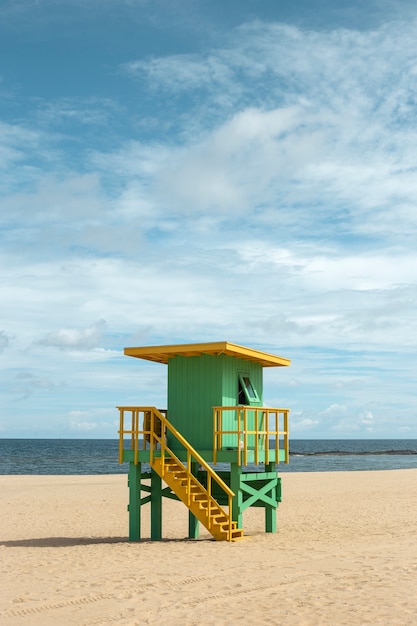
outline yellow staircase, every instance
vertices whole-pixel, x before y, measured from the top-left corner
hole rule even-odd
[[[237,527],[237,522],[232,520],[232,505],[234,493],[224,481],[206,461],[176,429],[169,421],[164,413],[153,407],[119,407],[120,417],[119,462],[123,463],[124,453],[124,435],[130,435],[133,454],[133,464],[139,463],[139,435],[142,440],[143,450],[149,450],[149,463],[153,469],[212,535],[216,540],[235,541],[243,538],[243,530]],[[205,487],[192,472],[192,468],[198,466],[205,471],[207,478]],[[182,462],[168,445],[167,440],[168,432],[186,461]],[[213,486],[216,482],[215,490],[223,492],[222,500],[227,502],[227,511],[221,507],[213,495]],[[124,412],[131,412],[132,422],[130,430],[124,428]]]
[[[178,458],[153,457],[152,467],[178,497],[213,536],[216,540],[235,541],[244,538],[242,529],[237,528],[237,523],[231,519],[231,515],[224,510],[207,490]]]

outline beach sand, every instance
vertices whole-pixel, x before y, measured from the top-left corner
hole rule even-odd
[[[267,624],[298,625],[415,625],[417,621],[417,469],[373,472],[287,473],[282,476],[283,500],[278,509],[278,533],[265,535],[263,509],[249,509],[244,514],[244,530],[251,538],[237,543],[214,542],[203,527],[199,540],[187,541],[188,514],[183,504],[168,499],[163,502],[164,540],[156,543],[146,539],[139,543],[128,543],[127,475],[79,476],[0,476],[1,509],[0,526],[0,622],[2,626],[28,625],[33,626],[66,625],[82,626],[164,624],[187,626],[196,625]],[[145,507],[143,535],[149,538],[149,510]]]

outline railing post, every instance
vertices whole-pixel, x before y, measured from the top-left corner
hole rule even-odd
[[[119,464],[123,464],[124,439],[124,410],[123,408],[119,408]]]
[[[190,475],[191,473],[191,468],[192,464],[191,457],[191,453],[189,449],[187,449],[187,500],[188,508],[190,507],[191,501],[191,495],[190,491],[191,479]]]
[[[284,430],[285,432],[284,437],[285,457],[285,462],[288,463],[289,461],[289,452],[288,421],[288,411],[284,411]]]
[[[247,452],[248,442],[247,429],[248,431],[247,422],[247,409],[245,406],[243,410],[244,420],[244,453],[243,464],[247,466]]]
[[[268,409],[263,412],[263,419],[265,422],[265,426],[264,430],[266,431],[265,434],[265,441],[264,445],[265,449],[265,463],[268,464],[269,462],[269,409]]]
[[[214,464],[216,464],[217,458],[217,443],[218,445],[217,436],[218,430],[217,423],[218,419],[217,421],[218,410],[214,407],[213,416],[213,460]]]
[[[228,496],[228,503],[229,517],[228,536],[228,541],[231,542],[232,536],[232,497],[229,493]]]
[[[275,422],[276,426],[275,427],[276,431],[275,452],[275,463],[279,463],[279,458],[280,440],[280,436],[279,419],[280,411],[277,410],[275,413]]]
[[[131,414],[131,450],[134,450],[134,410],[130,410]]]
[[[132,435],[134,443],[134,464],[137,465],[138,461],[138,441],[139,419],[139,411],[138,409],[134,409],[133,411],[132,409],[132,420],[134,424],[133,432]]]
[[[211,512],[211,508],[212,488],[212,478],[210,473],[207,473],[207,489],[208,495],[207,510],[209,529],[212,527]]]
[[[150,463],[152,467],[154,460],[154,448],[155,444],[154,435],[154,413],[153,408],[150,412],[150,434],[149,438],[150,450]],[[164,475],[164,463],[162,459],[162,475]],[[144,413],[144,420],[145,418],[145,411]]]

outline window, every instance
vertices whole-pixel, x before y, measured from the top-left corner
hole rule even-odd
[[[238,399],[238,403],[243,405],[248,404],[251,402],[259,402],[259,398],[257,393],[250,379],[249,374],[245,373],[239,373]]]

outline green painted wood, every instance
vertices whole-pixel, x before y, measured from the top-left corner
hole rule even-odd
[[[237,458],[236,453],[236,448],[235,446],[230,450],[220,450],[217,454],[217,459],[219,463],[226,462],[224,463],[236,462]],[[213,461],[213,433],[211,433],[210,446],[209,448],[200,448],[198,451],[208,463]],[[150,450],[139,451],[138,457],[138,461],[144,463],[149,463],[150,459]],[[134,458],[134,450],[124,450],[123,462],[133,462]],[[182,461],[186,461],[186,454],[184,450],[178,450],[176,453]],[[285,462],[285,452],[282,448],[279,452],[279,462]],[[259,455],[259,462],[264,462],[265,458],[265,452],[261,449]],[[249,463],[254,461],[254,456],[253,451],[249,451],[248,458]],[[273,458],[275,461],[275,450],[269,450],[269,459]],[[155,451],[155,456],[158,456],[159,451]],[[211,419],[213,420],[212,412],[211,414]]]
[[[176,494],[172,491],[170,487],[167,487],[162,490],[162,497],[179,501],[180,500]]]
[[[129,503],[128,507],[129,515],[129,541],[140,541],[141,527],[141,465],[139,462],[136,466],[132,461],[129,465],[128,481],[129,493]]]
[[[277,477],[273,493],[270,494],[276,504],[273,506],[266,505],[265,510],[265,531],[268,533],[275,533],[277,530],[277,510],[278,504],[281,500],[281,480],[278,476],[278,474],[276,474]],[[276,470],[276,463],[271,463],[266,465],[265,466],[265,471],[270,473]]]
[[[168,419],[189,443],[209,462],[213,460],[213,406],[238,406],[240,378],[248,376],[259,400],[246,400],[245,406],[262,407],[263,397],[263,370],[261,365],[227,355],[203,355],[192,357],[174,356],[168,360]],[[267,532],[276,532],[276,510],[281,494],[281,486],[273,462],[267,465],[264,472],[253,474],[243,474],[242,467],[237,464],[237,454],[239,446],[237,434],[223,437],[223,450],[219,451],[218,460],[232,463],[226,482],[235,493],[232,502],[232,518],[241,528],[243,511],[250,506],[265,507],[265,527]],[[136,473],[132,470],[129,511],[130,537],[134,540],[140,540],[140,507],[146,502],[151,502],[151,538],[158,541],[162,538],[162,497],[178,499],[170,488],[162,489],[161,478],[152,470],[150,486],[141,484],[139,468]],[[237,430],[237,411],[223,412],[223,430]],[[182,461],[187,462],[186,452],[177,439],[168,432],[168,444]],[[199,534],[199,521],[189,512],[188,529],[190,538],[197,538]],[[255,435],[250,435],[248,442],[248,461],[254,461]],[[247,430],[256,430],[255,412],[248,409]],[[144,462],[149,462],[149,450],[139,450],[139,467]],[[133,451],[125,451],[123,458],[133,464]],[[258,462],[264,462],[265,451],[260,448]],[[258,428],[263,430],[262,416],[260,412]],[[147,492],[147,496],[141,499],[141,489]],[[219,494],[220,500],[225,495]]]
[[[271,506],[265,506],[265,532],[270,533],[276,533],[277,527],[277,509]]]
[[[190,539],[199,539],[200,525],[198,518],[194,516],[194,515],[189,509],[188,524],[188,535]],[[192,464],[192,473],[198,477],[199,473],[199,464],[194,462]]]
[[[271,471],[268,471],[264,472],[258,472],[242,474],[241,481],[246,481],[265,480],[270,479],[277,478],[277,473],[276,471],[270,472]]]
[[[162,481],[159,475],[152,469],[151,472],[151,540],[162,540]]]
[[[228,478],[227,472],[221,472],[221,476],[236,494],[233,500],[233,519],[239,520],[239,526],[242,526],[243,513],[247,508],[255,506],[264,508],[265,512],[265,532],[276,532],[277,527],[276,514],[278,505],[281,500],[281,479],[275,470],[275,463],[266,464],[266,472],[258,472],[255,474],[241,472],[241,467],[232,464],[230,473]]]
[[[199,537],[199,533],[200,529],[199,520],[195,517],[191,511],[189,511],[188,520],[188,537],[191,539],[198,539]]]
[[[237,406],[239,403],[239,374],[245,376],[249,376],[250,380],[258,395],[259,402],[249,401],[246,406],[261,406],[263,397],[263,385],[262,366],[258,363],[252,363],[245,360],[232,357],[224,357],[222,361],[222,406]],[[223,430],[238,430],[238,416],[237,412],[232,411],[223,413]],[[237,448],[238,444],[237,435],[223,435],[223,448]],[[255,430],[254,416],[249,413],[247,425],[248,430]],[[248,446],[254,448],[254,437],[249,435],[248,440]]]
[[[266,505],[265,510],[265,531],[268,533],[275,533],[277,529],[277,510],[278,504],[281,500],[281,480],[278,476],[276,473],[277,478],[275,484],[274,490],[271,494],[272,499],[277,503],[273,506]],[[276,470],[276,463],[270,463],[265,466],[265,471],[270,473]]]
[[[230,488],[235,494],[232,499],[232,520],[237,522],[237,526],[242,529],[242,514],[243,510],[242,505],[242,491],[240,487],[240,479],[242,472],[242,467],[235,464],[231,464],[230,479]]]
[[[261,406],[263,398],[262,375],[262,366],[258,363],[252,363],[245,360],[226,355],[211,355],[203,354],[195,357],[174,356],[168,360],[168,419],[181,433],[197,451],[213,449],[213,406],[238,406],[239,373],[249,375],[259,397],[259,402],[251,402],[252,406]],[[234,412],[228,417],[224,416],[225,422],[224,429],[236,429],[237,418]],[[232,435],[229,440],[225,439],[225,447],[237,447],[237,437]],[[175,451],[178,447],[178,442],[168,434],[168,444]],[[228,428],[228,419],[232,427]]]
[[[262,405],[263,397],[263,373],[262,366],[258,363],[248,361],[230,356],[221,355],[217,358],[221,361],[222,381],[222,390],[223,406],[232,406],[238,404],[239,373],[249,376],[259,398],[259,402],[249,402],[248,404],[252,406],[258,406]]]
[[[216,356],[203,354],[195,357],[187,357],[177,356],[169,359],[168,366],[168,419],[181,433],[197,451],[213,448],[213,412],[212,407],[222,403],[221,390],[222,386],[221,371],[221,364]],[[177,440],[168,434],[168,445],[175,451],[178,447]]]
[[[243,499],[242,508],[243,510],[254,505],[257,502],[276,508],[277,504],[274,496],[275,496],[276,479],[268,482],[260,487],[257,488],[249,483],[241,483],[241,488],[243,493],[249,496]]]

